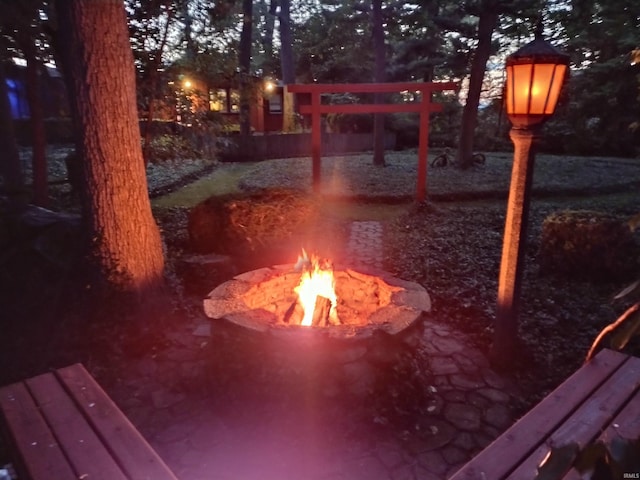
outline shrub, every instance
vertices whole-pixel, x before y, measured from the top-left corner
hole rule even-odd
[[[278,261],[289,260],[293,257],[290,242],[294,243],[295,251],[304,245],[302,237],[317,216],[319,206],[313,198],[301,192],[291,189],[267,189],[249,194],[234,194],[223,196],[214,196],[195,206],[189,213],[188,228],[191,249],[199,253],[207,253],[214,252],[232,255],[249,263],[258,257],[262,260],[284,254]]]
[[[587,361],[594,357],[597,352],[604,347],[618,350],[622,350],[635,337],[640,337],[640,278],[625,288],[613,297],[614,302],[619,300],[635,302],[615,321],[604,328],[599,334],[593,343],[587,355],[586,360]],[[632,232],[636,231],[640,225],[640,213],[628,220],[627,224]],[[635,257],[628,259],[634,264]]]
[[[634,239],[632,230],[628,222],[605,213],[592,211],[562,211],[550,215],[543,222],[539,253],[539,265],[542,273],[551,273],[599,281],[629,280],[638,270],[638,256],[640,249]]]
[[[200,152],[196,149],[192,143],[183,136],[171,134],[163,134],[152,137],[147,152],[150,161],[155,162],[170,160],[189,158],[196,158],[200,156]]]

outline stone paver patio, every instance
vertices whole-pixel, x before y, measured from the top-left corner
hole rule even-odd
[[[109,390],[114,399],[182,480],[218,479],[223,480],[298,480],[380,480],[445,479],[513,422],[505,381],[490,369],[485,357],[463,334],[427,318],[417,348],[427,360],[422,366],[430,379],[428,389],[431,394],[426,415],[399,436],[384,435],[386,419],[366,417],[354,400],[318,395],[312,385],[302,386],[303,395],[290,395],[285,391],[266,393],[232,376],[221,382],[215,380],[212,351],[216,349],[209,322],[204,316],[169,334],[170,346],[156,355],[139,359]],[[383,225],[379,222],[353,222],[345,256],[355,266],[379,268],[382,264],[381,248]]]

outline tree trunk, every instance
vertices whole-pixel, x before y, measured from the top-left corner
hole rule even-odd
[[[491,53],[491,38],[498,21],[498,13],[490,10],[480,12],[478,30],[478,45],[473,57],[469,82],[469,88],[466,103],[463,110],[457,157],[457,165],[461,168],[467,168],[472,165],[473,143],[480,97],[486,68],[486,64]]]
[[[30,123],[32,134],[32,160],[33,182],[33,203],[42,207],[47,207],[49,202],[48,193],[48,174],[46,152],[46,137],[42,102],[40,94],[41,86],[39,72],[42,66],[36,55],[33,35],[25,34],[22,39],[20,47],[23,51],[27,62],[26,71],[26,88],[30,113]]]
[[[273,39],[276,13],[278,4],[278,0],[270,0],[269,5],[268,12],[265,17],[265,31],[264,36],[262,40],[262,44],[264,49],[266,58],[270,60],[273,56]]]
[[[240,94],[240,110],[239,114],[240,130],[240,134],[246,136],[251,134],[251,106],[253,94],[252,84],[250,75],[251,69],[252,26],[253,4],[253,0],[243,0],[242,4],[243,12],[243,22],[242,26],[239,50],[240,84],[239,92]]]
[[[148,82],[148,102],[147,115],[144,132],[143,143],[143,158],[146,166],[149,162],[150,150],[150,146],[152,138],[153,119],[155,112],[155,106],[159,90],[159,81],[158,70],[162,63],[162,56],[167,42],[170,29],[174,16],[175,10],[172,8],[168,11],[165,25],[160,44],[156,50],[153,59],[148,68],[150,68]]]
[[[377,83],[382,83],[385,79],[385,54],[384,35],[382,15],[382,0],[372,0],[372,37],[375,56],[375,67],[374,78]],[[374,149],[373,164],[377,166],[385,166],[384,123],[384,113],[376,113],[374,116]],[[376,93],[374,103],[383,103],[385,100],[385,95],[381,93]]]
[[[290,0],[280,0],[280,8],[279,24],[281,44],[280,54],[282,77],[283,83],[287,85],[295,83],[295,64],[292,43],[293,41],[291,28],[290,9]],[[283,97],[283,132],[293,132],[296,128],[295,116],[296,108],[295,101],[296,99],[295,94],[287,93],[286,88]]]
[[[137,115],[134,66],[126,20],[124,5],[120,0],[56,0],[62,44],[69,61],[65,73],[71,77],[72,94],[70,98],[78,115],[79,132],[77,149],[82,159],[82,185],[86,201],[84,207],[92,253],[100,278],[106,286],[122,293],[133,293],[138,300],[153,298],[145,294],[157,292],[163,284],[164,259],[159,231],[152,216],[142,155]]]
[[[9,200],[10,207],[19,209],[26,204],[26,199],[24,193],[24,178],[15,136],[14,126],[9,102],[4,67],[0,61],[0,153],[0,169],[4,182],[4,190]],[[3,51],[0,58],[7,58]]]
[[[193,19],[191,14],[189,10],[190,2],[186,0],[182,5],[182,13],[184,24],[184,37],[186,45],[185,54],[186,59],[190,64],[195,60],[197,51],[196,45],[193,38],[193,31],[192,27],[193,23]]]

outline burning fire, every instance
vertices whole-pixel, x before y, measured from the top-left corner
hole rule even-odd
[[[337,313],[337,296],[335,292],[335,282],[332,263],[326,260],[321,262],[316,256],[308,257],[306,252],[303,248],[302,255],[298,257],[296,268],[303,270],[299,285],[293,289],[298,296],[298,301],[302,308],[304,313],[303,319],[300,324],[304,326],[310,326],[314,325],[314,317],[320,315],[320,322],[327,322],[335,325],[340,324]],[[328,301],[330,304],[328,314],[320,311],[316,312],[316,309],[322,309],[322,303],[326,305]]]

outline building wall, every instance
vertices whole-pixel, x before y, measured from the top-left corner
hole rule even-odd
[[[45,118],[51,118],[70,117],[70,112],[66,89],[64,82],[58,71],[52,68],[44,67],[40,73],[40,96]],[[10,64],[6,66],[6,81],[12,116],[15,119],[26,119],[30,118],[30,112],[27,98],[26,85],[26,67],[14,64]]]

